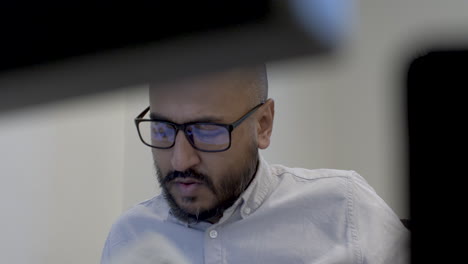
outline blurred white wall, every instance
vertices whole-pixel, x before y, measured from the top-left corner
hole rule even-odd
[[[140,140],[134,122],[134,118],[149,106],[148,87],[143,85],[135,89],[128,90],[124,104],[126,108],[125,119],[125,148],[123,188],[123,208],[127,209],[137,203],[150,198],[161,192],[158,185],[155,172],[150,148],[143,144]]]
[[[468,0],[393,0],[360,0],[355,19],[352,37],[334,60],[306,58],[287,62],[272,62],[268,64],[270,95],[276,102],[276,114],[272,145],[263,154],[270,162],[309,168],[327,168],[352,169],[362,174],[400,217],[408,217],[405,166],[406,157],[402,96],[404,80],[402,67],[407,63],[407,57],[421,51],[432,42],[441,43],[462,40],[468,32]],[[148,105],[147,90],[143,85],[128,90],[53,104],[0,116],[0,231],[0,263],[29,264],[98,263],[104,241],[111,225],[121,212],[136,203],[149,198],[158,193],[150,151],[138,139],[132,119]]]
[[[57,103],[0,116],[0,253],[0,263],[23,264],[98,263],[103,244],[111,224],[122,211],[123,188],[122,190],[124,147],[123,99],[119,92],[115,94]]]

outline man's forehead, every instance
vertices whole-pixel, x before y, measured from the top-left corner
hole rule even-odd
[[[223,123],[228,123],[236,117],[238,110],[236,106],[232,104],[213,103],[205,102],[207,103],[185,100],[187,101],[175,101],[165,100],[153,103],[152,102],[150,109],[150,117],[153,119],[168,121],[181,124],[183,123],[198,122]]]
[[[161,114],[161,111],[158,111],[158,109],[153,110],[150,113],[150,118],[153,119],[161,120],[166,121],[177,123],[190,123],[194,122],[207,123],[224,123],[226,122],[225,117],[221,116],[219,113],[207,114],[202,114],[198,115],[191,113],[187,116],[179,115],[179,117],[175,117],[173,116],[177,116],[174,112],[170,113]]]
[[[195,89],[188,91],[176,91],[156,92],[151,95],[150,104],[150,115],[154,118],[178,123],[199,122],[209,122],[224,123],[236,116],[238,112],[242,112],[244,103],[239,95],[225,91],[221,92],[215,89]]]
[[[232,108],[242,107],[242,103],[239,104],[239,102],[245,101],[246,94],[240,90],[233,88],[210,86],[212,87],[204,86],[197,87],[168,87],[164,89],[150,89],[150,104],[154,109],[162,107],[167,108],[180,108],[181,111],[184,108],[197,109],[197,111],[213,111],[213,109],[220,109],[234,107]]]

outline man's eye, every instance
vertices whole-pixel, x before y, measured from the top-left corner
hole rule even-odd
[[[162,135],[166,135],[166,130],[162,129],[164,128],[159,128],[158,131],[158,133]]]
[[[194,127],[194,129],[195,129],[199,131],[207,131],[218,130],[219,128],[220,127],[213,125],[209,125],[199,124]]]
[[[219,134],[219,130],[216,130],[213,129],[209,130],[201,130],[200,129],[199,134],[206,136],[214,136],[218,134]]]
[[[165,138],[171,136],[171,134],[173,134],[172,130],[173,130],[169,125],[160,123],[153,125],[153,127],[152,132],[155,137],[161,137]]]
[[[220,135],[223,134],[224,131],[218,127],[210,126],[211,127],[206,127],[202,129],[199,129],[195,130],[195,134],[202,137],[215,137]]]

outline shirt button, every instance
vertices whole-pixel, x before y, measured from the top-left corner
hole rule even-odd
[[[215,238],[218,236],[218,232],[216,230],[212,230],[209,232],[209,236],[214,239]]]
[[[244,213],[246,214],[250,214],[251,210],[249,207],[247,207],[244,209]]]

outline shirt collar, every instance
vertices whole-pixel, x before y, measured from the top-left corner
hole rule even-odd
[[[280,180],[272,174],[270,167],[261,154],[259,154],[259,163],[255,177],[249,186],[240,197],[242,201],[240,208],[241,217],[244,218],[253,213],[259,208],[273,190]]]

